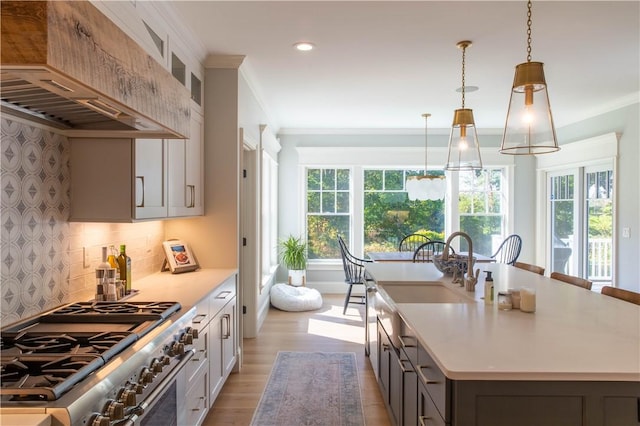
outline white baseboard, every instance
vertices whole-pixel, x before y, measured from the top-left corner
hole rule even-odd
[[[348,285],[343,282],[324,282],[314,281],[312,282],[307,282],[306,285],[307,287],[316,289],[322,294],[346,294],[348,289]],[[359,285],[353,286],[352,295],[364,295],[365,290],[364,286]]]

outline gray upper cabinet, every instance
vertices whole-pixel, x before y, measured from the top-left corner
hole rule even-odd
[[[129,222],[144,220],[166,218],[168,213],[166,192],[167,178],[166,169],[167,161],[166,142],[161,139],[97,139],[71,138],[70,166],[71,170],[71,208],[70,221],[89,222]]]

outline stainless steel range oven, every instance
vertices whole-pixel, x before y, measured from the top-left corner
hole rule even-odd
[[[197,338],[197,330],[191,327],[196,308],[185,312],[177,302],[88,302],[70,304],[7,327],[0,331],[1,382],[0,395],[0,414],[45,413],[52,415],[52,425],[73,426],[127,426],[139,425],[158,426],[183,424],[186,383],[185,365],[194,354],[193,340]]]

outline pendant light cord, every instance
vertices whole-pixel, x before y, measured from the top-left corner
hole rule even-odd
[[[428,152],[427,154],[428,140],[428,117],[432,116],[431,115],[430,113],[425,113],[422,115],[425,119],[425,153],[424,160],[425,158],[424,176],[427,176]]]
[[[531,43],[532,41],[531,32],[532,18],[531,20],[532,12],[532,2],[529,0],[527,5],[528,9],[527,14],[527,62],[531,62]]]
[[[465,107],[465,67],[466,59],[465,61],[466,55],[466,46],[465,44],[462,48],[462,84],[461,88],[462,96],[462,109],[466,108]]]

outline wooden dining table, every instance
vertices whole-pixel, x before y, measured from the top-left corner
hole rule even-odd
[[[391,252],[367,252],[367,257],[375,262],[413,262],[413,258],[414,252],[410,251],[395,251]],[[474,253],[473,255],[476,259],[476,263],[488,263],[495,262],[495,258]],[[468,255],[468,252],[459,252],[456,254],[464,255]]]

